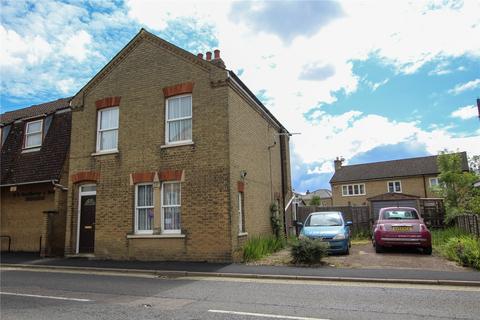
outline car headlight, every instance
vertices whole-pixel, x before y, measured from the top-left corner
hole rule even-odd
[[[335,240],[341,240],[345,239],[345,234],[341,233],[336,234],[333,238]]]

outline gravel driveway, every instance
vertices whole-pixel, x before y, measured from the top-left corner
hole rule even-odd
[[[384,253],[376,253],[371,243],[365,243],[352,245],[349,255],[340,255],[330,256],[325,259],[326,263],[341,267],[362,268],[383,268],[387,267],[404,268],[423,269],[441,271],[464,271],[469,269],[459,266],[454,262],[446,260],[442,257],[435,255],[424,255],[420,250],[407,248],[399,248],[389,249]]]
[[[377,254],[369,241],[358,243],[353,243],[350,251],[350,255],[335,255],[326,257],[323,262],[327,265],[348,268],[366,268],[370,269],[379,268],[399,268],[403,269],[405,268],[429,270],[442,271],[472,271],[470,269],[459,266],[454,262],[446,260],[445,258],[435,255],[424,255],[420,250],[412,249],[387,249],[386,253]],[[290,253],[290,249],[287,248],[262,259],[248,264],[255,265],[289,265],[291,261]]]

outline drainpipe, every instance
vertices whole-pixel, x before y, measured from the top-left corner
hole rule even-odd
[[[425,196],[423,197],[427,198],[427,190],[426,186],[425,175],[422,175],[423,181],[424,192]]]
[[[274,141],[275,142],[271,145],[267,147],[267,148],[269,152],[269,164],[270,176],[270,180],[271,198],[271,203],[273,203],[273,184],[272,173],[271,156],[271,148],[273,148],[276,144],[278,142]]]

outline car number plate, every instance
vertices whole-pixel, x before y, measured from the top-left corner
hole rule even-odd
[[[412,227],[410,226],[392,226],[392,230],[400,232],[411,231],[412,229]]]

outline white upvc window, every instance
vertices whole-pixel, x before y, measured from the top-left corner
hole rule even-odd
[[[435,187],[439,185],[439,182],[437,177],[433,177],[429,178],[429,183],[430,187]]]
[[[365,193],[366,195],[365,184],[361,183],[363,184],[358,184],[342,185],[342,196],[352,196],[365,195]]]
[[[164,182],[162,185],[162,224],[162,233],[181,233],[181,186],[180,182]]]
[[[173,144],[191,142],[192,140],[192,94],[176,96],[166,100],[166,144]]]
[[[392,193],[400,193],[402,192],[401,181],[389,181],[387,184],[387,192]]]
[[[244,196],[242,192],[238,192],[238,216],[239,230],[239,234],[245,233],[245,226],[244,207]]]
[[[117,151],[118,141],[119,117],[119,108],[117,107],[102,109],[98,111],[97,138],[97,152],[102,152]]]
[[[24,147],[25,149],[30,148],[40,147],[42,145],[43,125],[43,119],[39,120],[33,121],[26,123],[25,128]]]
[[[135,234],[153,234],[154,205],[153,184],[149,183],[141,184],[136,184],[135,201]]]

